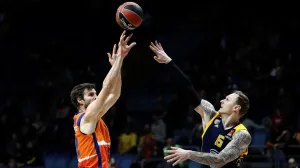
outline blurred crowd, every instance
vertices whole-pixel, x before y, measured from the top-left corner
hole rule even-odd
[[[218,109],[223,98],[233,90],[241,90],[247,94],[250,100],[250,110],[242,121],[250,131],[257,129],[265,129],[268,135],[264,148],[259,154],[271,159],[290,161],[292,166],[298,160],[294,156],[299,155],[300,135],[300,114],[296,104],[300,94],[300,81],[296,78],[300,75],[299,56],[296,46],[297,42],[293,35],[296,31],[295,27],[299,26],[299,21],[293,18],[287,23],[291,29],[277,27],[285,21],[275,24],[270,23],[258,18],[253,24],[249,19],[234,18],[240,22],[226,22],[228,26],[218,20],[217,12],[207,16],[201,23],[206,23],[205,30],[200,29],[201,42],[191,38],[190,42],[183,41],[189,38],[189,34],[183,35],[187,30],[191,32],[199,28],[200,16],[192,18],[199,22],[189,22],[183,27],[176,28],[175,33],[160,31],[156,37],[164,42],[166,51],[190,79],[201,97],[209,101]],[[22,34],[18,27],[21,23],[12,21],[13,15],[8,13],[0,15],[0,42],[1,54],[7,57],[1,68],[3,73],[0,85],[1,95],[0,109],[2,136],[0,164],[7,165],[12,168],[27,165],[43,165],[43,155],[48,152],[57,152],[75,155],[73,116],[76,111],[71,105],[69,95],[73,86],[79,83],[86,82],[96,83],[99,92],[102,81],[110,66],[106,57],[98,56],[97,48],[91,39],[85,39],[73,32],[64,31],[43,35],[31,32],[27,29],[27,34]],[[201,117],[192,109],[180,90],[174,90],[176,82],[170,81],[169,75],[161,71],[163,65],[158,65],[151,59],[152,55],[147,47],[148,40],[144,41],[145,47],[141,47],[132,52],[123,69],[123,83],[122,94],[116,105],[103,117],[110,131],[112,142],[111,153],[128,154],[133,154],[139,157],[131,166],[138,167],[140,161],[146,158],[161,157],[165,155],[164,150],[172,145],[183,146],[192,146],[201,148],[201,136],[202,132]],[[150,35],[143,36],[137,32],[137,39],[142,40]],[[100,50],[106,50],[111,46],[107,44]],[[231,32],[238,29],[241,34]],[[140,55],[151,55],[142,59]],[[185,163],[180,163],[179,167],[185,167]],[[217,22],[210,25],[208,20]],[[28,21],[24,25],[34,24]],[[176,38],[180,42],[171,41]],[[90,38],[92,33],[86,35]],[[29,40],[33,34],[33,40]],[[169,165],[159,165],[164,167]]]

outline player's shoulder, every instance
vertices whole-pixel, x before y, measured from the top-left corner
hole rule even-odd
[[[85,113],[83,112],[78,112],[74,114],[73,119],[76,120],[81,120],[83,117]]]
[[[231,138],[233,138],[235,143],[239,143],[237,144],[241,147],[245,147],[249,146],[252,140],[252,138],[250,134],[247,130],[241,130],[237,132],[236,132],[234,136]]]
[[[236,125],[234,129],[237,131],[242,130],[244,130],[248,132],[247,128],[245,127],[246,126],[241,123],[240,123]]]
[[[241,124],[240,126],[236,127],[238,129],[235,129],[235,131],[233,135],[233,138],[239,138],[247,140],[250,140],[250,142],[252,138],[250,133],[248,131],[245,126]]]
[[[208,123],[217,113],[217,112],[214,107],[213,104],[208,101],[204,99],[202,99],[200,104],[197,108],[196,106],[196,110],[197,112],[202,111],[203,115],[207,117],[204,118],[207,120]]]
[[[208,101],[204,99],[202,99],[200,105],[204,110],[208,110],[216,112],[214,111],[216,111],[213,105],[213,104]]]

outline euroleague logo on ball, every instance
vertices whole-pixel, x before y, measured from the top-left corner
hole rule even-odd
[[[120,19],[120,21],[125,28],[129,30],[131,30],[135,29],[132,24],[129,23],[129,24],[126,23],[124,18]]]

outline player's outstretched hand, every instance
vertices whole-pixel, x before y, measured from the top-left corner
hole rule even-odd
[[[113,47],[112,53],[107,53],[109,59],[109,63],[112,65],[113,65],[118,54],[124,58],[125,58],[131,49],[132,48],[137,44],[134,42],[133,42],[129,45],[128,46],[128,42],[133,35],[134,34],[129,35],[125,40],[126,35],[126,31],[123,31],[123,32],[120,37],[120,40],[118,44],[118,50],[116,49],[117,47],[115,43]]]
[[[159,63],[163,63],[167,64],[168,63],[172,60],[165,52],[161,44],[156,41],[155,40],[155,45],[152,41],[150,45],[151,46],[149,46],[152,51],[157,55],[153,57],[155,58],[154,59]]]
[[[130,39],[133,35],[134,34],[130,34],[127,38],[126,35],[126,31],[123,31],[123,32],[120,37],[120,40],[118,44],[118,49],[117,54],[120,54],[121,57],[125,58],[131,49],[132,48],[136,45],[136,42],[132,42],[132,43],[128,45],[128,43]],[[126,40],[125,38],[126,36]]]
[[[167,162],[175,162],[172,165],[174,166],[178,164],[180,162],[184,161],[188,159],[188,152],[190,151],[186,150],[176,147],[171,147],[171,149],[169,150],[165,150],[166,153],[170,155],[164,157],[165,160],[167,160]]]

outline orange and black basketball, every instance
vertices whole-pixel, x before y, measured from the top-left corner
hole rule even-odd
[[[127,30],[132,30],[140,26],[143,20],[143,12],[142,8],[136,3],[134,2],[126,2],[119,6],[118,10],[117,8],[116,16],[116,20],[119,26]]]

